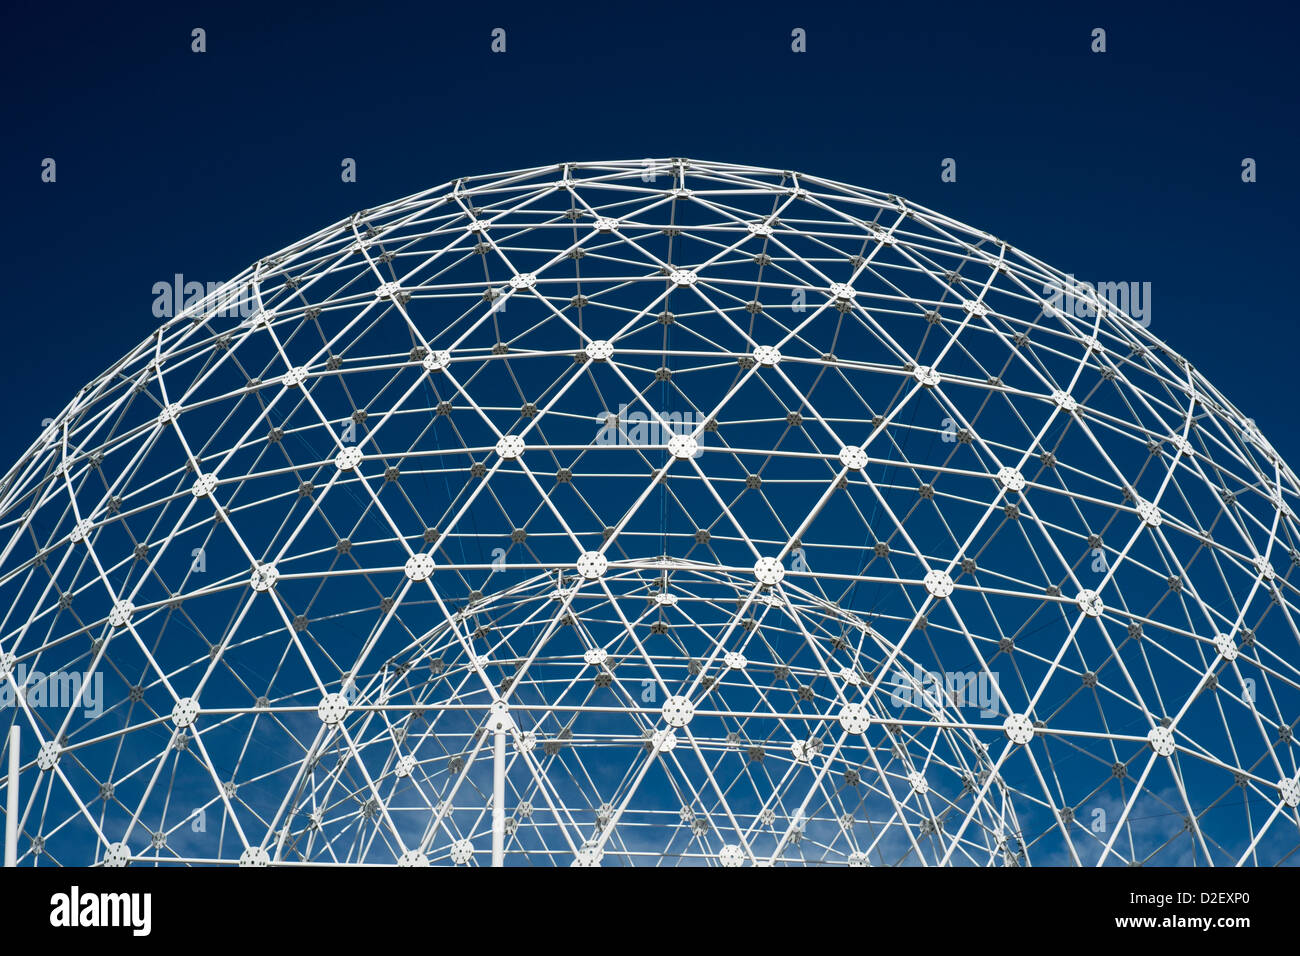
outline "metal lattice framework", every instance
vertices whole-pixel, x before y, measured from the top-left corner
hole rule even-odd
[[[1276,864],[1294,860],[1299,838],[1297,763],[1296,478],[1248,420],[1181,358],[1110,302],[1002,241],[898,197],[789,172],[680,160],[563,165],[465,179],[359,214],[283,250],[194,302],[79,393],[5,477],[0,493],[0,674],[22,742],[19,863],[466,864]]]

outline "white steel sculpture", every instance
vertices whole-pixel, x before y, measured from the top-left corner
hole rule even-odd
[[[1295,729],[1298,707],[1296,477],[1250,423],[1191,366],[1106,298],[996,238],[897,197],[790,172],[681,160],[560,165],[465,179],[359,214],[268,257],[180,313],[79,393],[5,476],[0,491],[0,682],[22,742],[16,854],[19,865],[199,863],[280,864],[784,865],[1272,864],[1293,862],[1300,839]]]

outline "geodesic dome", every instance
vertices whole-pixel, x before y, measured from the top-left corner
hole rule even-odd
[[[354,216],[280,251],[192,302],[77,395],[5,477],[0,492],[0,677],[22,742],[20,863],[762,865],[1274,864],[1292,861],[1298,844],[1295,476],[1258,432],[1209,382],[1114,303],[997,238],[894,196],[790,172],[682,160],[559,165],[460,180]]]

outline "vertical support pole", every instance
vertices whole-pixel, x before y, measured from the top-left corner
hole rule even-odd
[[[4,867],[16,867],[17,863],[19,797],[19,786],[18,779],[20,763],[20,749],[21,729],[16,720],[11,728],[9,736],[6,817],[4,853]]]
[[[504,721],[498,719],[495,723],[494,738],[494,773],[492,827],[492,867],[504,867],[505,807],[505,751],[506,729]]]

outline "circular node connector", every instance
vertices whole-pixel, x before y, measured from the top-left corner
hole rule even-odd
[[[600,867],[603,853],[596,844],[589,842],[578,849],[570,867],[589,868]]]
[[[678,603],[678,598],[676,594],[669,592],[660,592],[654,596],[654,600],[657,605],[668,607],[674,606]]]
[[[1003,727],[1005,734],[1012,743],[1021,746],[1029,744],[1034,737],[1034,728],[1032,720],[1026,714],[1012,714],[1005,721]]]
[[[670,273],[669,280],[675,287],[682,288],[688,288],[694,286],[698,280],[698,276],[694,271],[684,270],[674,270]]]
[[[200,474],[192,486],[192,494],[194,498],[202,498],[206,497],[216,489],[218,482],[217,476],[210,474]]]
[[[918,771],[912,771],[907,776],[908,782],[912,790],[918,794],[922,795],[927,793],[929,789],[928,782],[922,773]]]
[[[257,566],[253,569],[250,580],[250,585],[255,592],[262,593],[269,591],[275,586],[279,576],[278,572],[274,565],[265,564]]]
[[[986,317],[989,313],[989,309],[983,303],[976,300],[969,300],[963,303],[963,309],[970,315],[979,318]]]
[[[781,359],[781,354],[778,348],[771,346],[757,346],[754,350],[753,357],[757,364],[764,367],[773,367],[780,363]]]
[[[931,366],[919,366],[913,370],[913,377],[924,387],[931,388],[940,384],[941,378],[939,372]]]
[[[0,653],[0,682],[3,682],[15,668],[17,660],[16,655],[11,652]]]
[[[606,217],[601,217],[596,219],[594,227],[597,232],[606,234],[614,232],[620,224],[618,219]]]
[[[744,859],[744,853],[742,849],[739,845],[729,844],[723,847],[719,853],[719,862],[724,867],[734,868],[742,866]]]
[[[691,459],[698,454],[699,448],[697,440],[691,436],[675,435],[668,441],[668,451],[675,459],[682,460]]]
[[[1282,802],[1288,807],[1293,808],[1300,807],[1300,781],[1295,778],[1281,779],[1278,785]]]
[[[116,602],[109,614],[108,619],[110,626],[117,628],[125,627],[132,617],[135,610],[134,605],[129,601],[125,600],[121,600]]]
[[[614,347],[612,343],[607,340],[594,340],[585,349],[587,356],[594,361],[601,362],[607,361],[614,355]]]
[[[747,230],[750,235],[761,237],[769,237],[772,233],[772,227],[766,223],[748,223]]]
[[[1076,400],[1067,393],[1061,390],[1054,390],[1051,397],[1055,404],[1060,408],[1067,412],[1075,412],[1078,407]]]
[[[953,582],[951,576],[945,571],[938,569],[933,569],[926,574],[924,580],[925,587],[931,596],[941,599],[949,597],[953,590]]]
[[[842,448],[838,455],[839,460],[844,467],[853,471],[861,471],[868,465],[868,457],[866,451],[859,446],[850,445]]]
[[[405,778],[410,776],[416,765],[416,760],[414,756],[407,754],[399,758],[393,771],[398,778]]]
[[[608,657],[607,652],[602,648],[595,648],[585,651],[583,657],[586,665],[597,666],[604,664]]]
[[[282,376],[281,383],[285,388],[293,388],[301,386],[307,379],[309,375],[308,369],[302,365],[291,369]]]
[[[332,693],[324,696],[318,705],[317,711],[319,719],[328,726],[336,726],[342,722],[348,713],[349,705],[346,696],[340,693]]]
[[[423,368],[427,371],[432,372],[444,370],[451,364],[451,353],[446,350],[434,350],[425,355],[421,363]]]
[[[522,273],[511,277],[509,284],[511,288],[517,290],[530,289],[534,287],[537,281],[534,273]]]
[[[473,853],[473,847],[471,841],[467,839],[456,840],[451,846],[450,851],[450,857],[453,863],[457,865],[465,865],[472,859]]]
[[[246,324],[250,327],[255,329],[268,327],[276,320],[276,312],[263,309],[259,309],[247,320]]]
[[[497,442],[495,448],[496,454],[504,460],[514,460],[520,457],[525,451],[525,442],[521,436],[512,434],[501,437]]]
[[[404,571],[407,578],[414,582],[426,581],[434,572],[434,560],[429,553],[419,552],[409,557],[405,563]]]
[[[87,539],[95,524],[89,518],[79,520],[68,536],[71,543],[78,543]]]
[[[582,554],[577,561],[577,571],[584,579],[593,580],[600,578],[608,568],[608,560],[602,553],[594,551],[589,551]]]
[[[1076,597],[1076,603],[1079,608],[1086,616],[1094,618],[1100,617],[1105,609],[1105,603],[1097,592],[1090,589],[1082,589]]]
[[[1214,639],[1214,645],[1217,652],[1226,661],[1231,662],[1237,658],[1239,651],[1238,647],[1234,639],[1231,635],[1220,633]]]
[[[695,708],[689,699],[683,696],[671,696],[665,702],[662,709],[663,716],[668,725],[675,728],[684,727],[689,724],[694,716]]]
[[[674,730],[670,729],[663,729],[654,732],[651,738],[652,747],[657,752],[667,753],[673,751],[678,744],[678,739]]]
[[[524,731],[516,734],[514,741],[516,750],[522,753],[527,753],[532,751],[536,748],[537,742],[537,734],[533,731]]]
[[[1169,441],[1176,451],[1177,455],[1190,457],[1194,455],[1194,449],[1192,443],[1179,434],[1170,437]]]
[[[850,867],[866,867],[870,865],[867,854],[861,851],[852,851],[847,858],[847,865]]]
[[[1275,488],[1271,496],[1273,506],[1281,511],[1284,516],[1291,519],[1295,520],[1295,512],[1286,502],[1280,490]]]
[[[241,854],[238,864],[240,867],[251,868],[264,868],[269,866],[270,862],[270,857],[268,851],[260,847],[248,847]]]
[[[693,196],[693,190],[683,187],[675,187],[669,192],[675,199],[691,199]]]
[[[846,684],[852,686],[859,686],[862,682],[862,676],[855,670],[848,667],[844,667],[839,670],[837,676]]]
[[[395,299],[401,292],[401,285],[397,282],[383,282],[375,291],[375,296],[380,299]]]
[[[747,666],[748,662],[746,656],[739,652],[734,651],[728,652],[724,655],[724,663],[727,668],[734,670],[744,670]]]
[[[362,461],[364,456],[360,448],[355,446],[347,446],[338,452],[334,460],[334,463],[337,469],[344,472],[354,470]]]
[[[845,731],[850,734],[864,734],[871,724],[871,718],[865,706],[860,703],[853,702],[846,705],[841,710],[838,717],[839,722]]]
[[[176,727],[180,729],[186,729],[192,726],[200,712],[199,702],[195,698],[187,697],[181,699],[175,704],[171,713],[171,718]]]
[[[1026,481],[1022,473],[1017,469],[1010,467],[1002,467],[997,474],[997,479],[1004,489],[1011,492],[1020,492],[1026,487]]]
[[[768,557],[759,559],[754,566],[754,573],[757,580],[763,585],[772,586],[779,584],[785,576],[785,568],[778,559]]]
[[[1164,757],[1171,757],[1176,750],[1173,732],[1168,727],[1159,726],[1152,729],[1148,734],[1148,741],[1157,755]]]
[[[508,732],[514,729],[515,725],[509,711],[509,705],[503,700],[495,700],[489,707],[487,723],[487,729],[492,732]]]
[[[847,303],[852,301],[858,292],[851,285],[843,283],[832,283],[830,287],[830,295],[832,299],[843,303]]]
[[[180,405],[176,403],[169,403],[163,408],[158,417],[158,422],[163,425],[170,424],[178,418],[182,409]]]
[[[118,868],[125,867],[129,864],[131,853],[128,845],[123,842],[116,842],[109,845],[104,854],[103,863],[104,867]]]
[[[1267,558],[1263,556],[1257,556],[1252,559],[1252,563],[1257,573],[1264,581],[1268,582],[1273,580],[1275,576],[1275,572],[1271,564]]]
[[[41,745],[37,755],[37,765],[39,770],[44,771],[48,771],[52,770],[59,760],[62,750],[58,743],[51,741]]]
[[[1139,501],[1136,509],[1140,518],[1145,525],[1151,528],[1159,527],[1162,522],[1162,516],[1158,507],[1150,502]]]
[[[426,854],[419,850],[407,850],[401,854],[397,863],[397,867],[408,868],[421,868],[430,866],[429,860]]]

